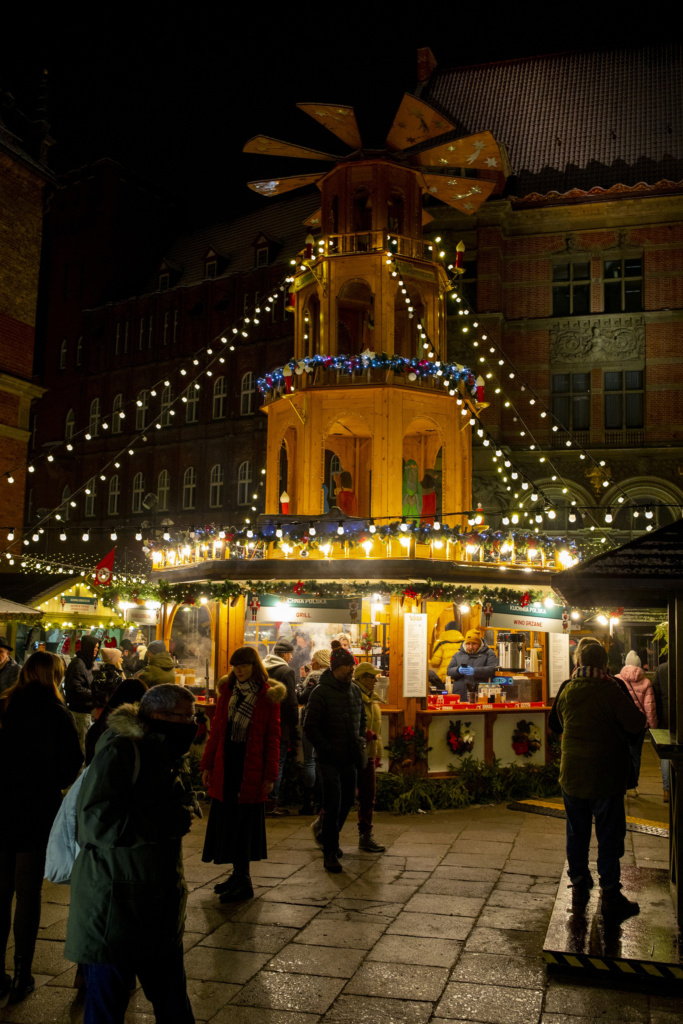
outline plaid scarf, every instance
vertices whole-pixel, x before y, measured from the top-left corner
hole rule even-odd
[[[235,742],[246,742],[249,727],[254,707],[260,691],[260,686],[258,682],[250,679],[243,682],[235,681],[228,708],[228,718],[231,724],[231,739]]]

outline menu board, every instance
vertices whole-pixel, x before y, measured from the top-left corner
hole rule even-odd
[[[405,613],[403,624],[403,696],[419,698],[427,696],[428,661],[427,656],[427,615],[422,613]]]
[[[549,649],[548,656],[548,697],[554,697],[557,693],[562,682],[570,677],[569,645],[569,635],[562,633],[549,633],[548,638]]]

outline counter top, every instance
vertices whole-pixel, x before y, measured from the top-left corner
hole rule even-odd
[[[449,715],[472,714],[490,712],[517,713],[521,710],[530,711],[550,711],[551,707],[541,702],[510,702],[486,704],[471,704],[461,702],[441,707],[431,707],[419,711],[418,714],[425,715]]]

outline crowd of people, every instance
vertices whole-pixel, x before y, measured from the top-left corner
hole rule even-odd
[[[174,662],[162,641],[153,641],[142,654],[129,644],[100,650],[97,638],[85,635],[67,670],[56,654],[38,650],[19,667],[7,642],[0,636],[0,811],[7,826],[0,837],[0,947],[5,958],[14,906],[14,971],[0,974],[0,1004],[22,1001],[34,988],[32,964],[40,920],[41,891],[51,830],[65,790],[74,784],[77,854],[70,867],[71,897],[64,956],[78,964],[77,983],[85,989],[84,1022],[122,1022],[136,975],[159,1020],[188,1024],[194,1020],[186,989],[182,945],[187,889],[183,876],[182,841],[200,811],[187,757],[198,730],[193,692],[175,682]],[[267,858],[266,814],[288,813],[279,799],[290,753],[301,742],[304,796],[301,812],[313,815],[311,826],[326,872],[343,871],[340,832],[356,801],[359,850],[378,855],[386,849],[373,835],[377,769],[382,759],[381,698],[375,687],[379,668],[354,656],[348,634],[340,634],[314,651],[308,635],[299,630],[290,638],[280,637],[263,660],[254,646],[243,646],[231,652],[229,673],[219,681],[217,702],[198,770],[210,802],[202,859],[232,870],[214,889],[221,904],[233,904],[254,898],[250,864]],[[548,724],[561,738],[560,782],[567,820],[567,853],[573,901],[585,906],[594,884],[588,861],[593,819],[598,842],[598,867],[602,915],[624,919],[640,909],[621,892],[620,864],[625,836],[624,793],[636,791],[645,729],[667,724],[668,692],[665,663],[652,684],[636,652],[630,652],[616,678],[608,670],[608,652],[590,636],[577,645],[573,675],[560,686]],[[461,634],[455,622],[448,623],[432,651],[431,668],[455,694],[493,676],[498,660],[477,629]],[[668,765],[661,772],[668,793]]]

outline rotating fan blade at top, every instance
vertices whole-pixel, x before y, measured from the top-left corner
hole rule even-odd
[[[427,149],[412,155],[412,161],[423,167],[459,167],[502,171],[507,177],[510,172],[504,147],[500,146],[491,133],[487,131],[447,142],[433,148]]]
[[[243,152],[315,160],[330,162],[335,162],[342,158],[337,156],[265,136],[259,135],[249,140],[243,147]]]
[[[298,103],[297,107],[317,121],[354,150],[362,149],[362,142],[357,124],[353,107],[341,105],[304,103]]]
[[[478,179],[454,177],[435,174],[422,174],[425,185],[425,190],[428,194],[457,209],[466,214],[472,214],[479,208],[493,191],[496,183]]]
[[[282,178],[271,178],[247,183],[250,189],[264,196],[272,196],[281,195],[292,190],[317,182],[324,176],[322,172],[313,174],[294,176]]]
[[[386,144],[390,149],[403,150],[415,145],[443,135],[448,132],[456,130],[454,125],[425,102],[405,93],[386,140]]]

